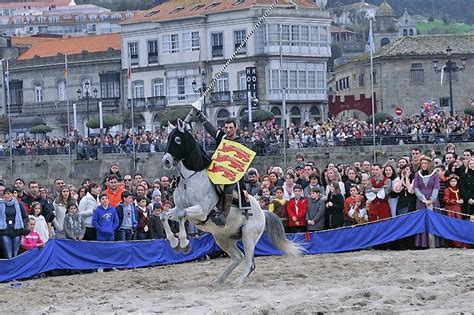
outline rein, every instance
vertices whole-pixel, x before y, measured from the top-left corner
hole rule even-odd
[[[178,182],[179,185],[180,179],[183,179],[184,181],[184,187],[185,191],[187,189],[186,182],[186,181],[192,177],[199,172],[197,171],[193,171],[195,172],[188,177],[186,179],[185,177],[182,173],[180,169],[179,173]]]

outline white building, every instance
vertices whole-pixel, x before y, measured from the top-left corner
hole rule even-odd
[[[269,6],[269,1],[223,0],[219,2],[205,1],[185,5],[168,2],[141,13],[121,24],[122,50],[122,73],[126,81],[130,60],[134,107],[144,117],[146,129],[152,130],[158,123],[162,109],[168,106],[188,105],[199,97],[199,92],[193,85],[198,88],[204,84],[209,85],[212,79],[254,26]],[[255,67],[258,79],[257,94],[260,107],[276,114],[278,124],[281,120],[282,87],[286,87],[289,118],[295,123],[314,118],[318,119],[326,116],[326,62],[331,54],[330,17],[314,1],[298,0],[281,3],[275,8],[218,80],[212,93],[206,100],[207,114],[212,121],[220,123],[229,116],[240,117],[247,112],[246,68]],[[128,95],[128,87],[124,85],[124,95]],[[129,94],[128,107],[132,100]]]

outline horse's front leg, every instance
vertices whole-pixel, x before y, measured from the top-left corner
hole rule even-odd
[[[168,220],[172,218],[176,212],[176,208],[174,208],[160,214],[160,219],[163,225],[166,235],[166,237],[170,243],[170,244],[172,248],[176,248],[178,246],[179,242],[177,238],[174,235],[169,224]]]
[[[179,231],[178,236],[179,240],[179,244],[182,249],[187,249],[189,245],[190,242],[187,236],[186,225],[185,227],[187,213],[186,209],[183,209],[176,212],[178,223],[179,221]]]

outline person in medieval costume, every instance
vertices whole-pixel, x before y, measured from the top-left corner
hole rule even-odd
[[[378,164],[374,164],[372,168],[373,176],[369,180],[367,185],[365,189],[365,194],[368,201],[368,206],[369,220],[370,222],[388,218],[392,217],[389,204],[387,199],[390,192],[392,188],[391,180],[383,175],[382,169],[382,165]]]

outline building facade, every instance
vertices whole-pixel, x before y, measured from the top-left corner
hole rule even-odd
[[[461,67],[461,57],[467,57],[467,65],[464,71],[452,73],[453,101],[455,113],[462,114],[465,107],[471,104],[474,94],[474,87],[471,81],[474,76],[474,68],[470,63],[474,55],[474,35],[433,35],[425,36],[403,37],[377,51],[374,57],[374,86],[375,108],[376,112],[384,112],[394,116],[396,107],[401,107],[404,116],[408,116],[420,114],[423,103],[431,101],[435,102],[442,112],[449,114],[450,110],[449,75],[434,72],[433,60],[439,60],[439,70],[447,61],[446,50],[449,46],[452,50],[451,60]],[[371,96],[370,63],[368,55],[347,63],[336,68],[334,73],[329,79],[329,111],[332,115],[340,117],[352,117],[365,118],[371,114]]]
[[[12,128],[13,136],[28,133],[29,129],[41,121],[53,128],[51,135],[62,136],[67,134],[69,112],[69,130],[75,127],[78,133],[86,136],[90,131],[86,126],[87,121],[98,116],[98,105],[101,100],[104,113],[122,114],[122,95],[120,38],[118,34],[91,36],[79,38],[50,38],[36,39],[34,43],[16,59],[9,60],[9,98],[7,107],[5,89],[1,90],[1,114],[5,115],[10,114],[12,118]],[[4,73],[6,71],[4,61]]]
[[[207,1],[183,6],[168,2],[140,14],[122,24],[122,75],[126,80],[129,63],[131,67],[131,86],[124,86],[123,94],[128,95],[127,108],[133,100],[134,107],[143,117],[146,129],[152,130],[158,125],[163,108],[188,105],[199,98],[201,90],[209,85],[217,73],[249,33],[268,7],[268,2],[238,0],[217,2]],[[272,12],[235,58],[218,80],[206,101],[206,113],[213,122],[220,124],[228,117],[242,118],[247,111],[247,69],[252,68],[252,72],[257,78],[256,95],[260,108],[271,111],[275,114],[277,123],[281,123],[283,87],[287,92],[286,97],[289,119],[296,123],[306,120],[323,118],[326,111],[326,61],[331,56],[330,15],[313,2],[293,1],[275,7]],[[243,126],[245,121],[239,120]]]

